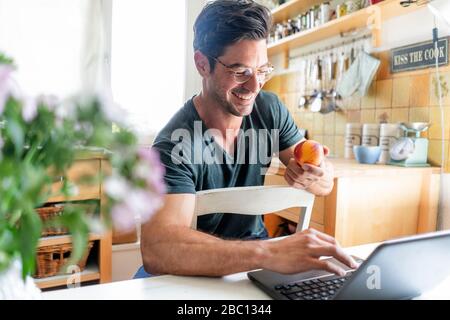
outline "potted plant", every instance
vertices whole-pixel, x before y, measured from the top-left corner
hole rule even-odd
[[[118,230],[126,231],[134,227],[136,216],[145,222],[161,204],[164,187],[162,178],[164,173],[157,154],[150,148],[138,148],[136,136],[121,123],[122,116],[116,106],[108,99],[99,95],[83,95],[60,101],[50,96],[41,96],[36,98],[24,96],[18,89],[12,78],[15,67],[13,61],[0,52],[0,298],[26,298],[39,297],[39,291],[30,277],[35,269],[37,244],[43,228],[49,225],[66,227],[71,234],[74,247],[68,264],[73,263],[81,258],[87,243],[89,231],[99,232],[99,225],[104,229],[113,226]],[[87,217],[79,206],[66,206],[62,215],[43,224],[35,209],[46,203],[52,194],[51,187],[55,177],[63,177],[76,158],[78,152],[85,151],[93,147],[104,150],[112,166],[112,174],[106,177],[101,177],[108,200],[102,217],[95,216]],[[66,178],[57,192],[67,197],[76,192]]]

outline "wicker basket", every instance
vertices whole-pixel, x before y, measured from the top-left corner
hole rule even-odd
[[[45,207],[37,208],[36,211],[39,215],[41,219],[44,223],[48,220],[50,220],[55,217],[59,216],[63,213],[64,207],[62,206],[47,206],[49,207]],[[41,236],[46,237],[44,236],[48,236],[63,235],[68,233],[68,229],[64,227],[47,227],[42,230],[42,232]]]
[[[35,278],[41,278],[53,276],[57,274],[59,270],[67,261],[70,256],[72,250],[72,246],[71,242],[66,244],[62,244],[44,247],[39,248],[37,252],[37,258],[36,271],[34,275]],[[93,246],[94,241],[89,241],[87,246],[86,251],[83,257],[77,264],[81,272],[85,268],[89,253]]]

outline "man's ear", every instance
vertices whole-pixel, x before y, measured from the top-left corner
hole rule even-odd
[[[199,73],[202,77],[205,77],[209,75],[210,73],[210,66],[208,58],[200,51],[198,49],[194,54],[194,59],[196,67]]]

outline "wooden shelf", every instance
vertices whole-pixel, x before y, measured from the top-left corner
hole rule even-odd
[[[373,44],[376,48],[381,45],[381,27],[383,22],[397,16],[403,15],[412,12],[421,8],[423,6],[412,5],[405,8],[400,5],[398,0],[386,0],[381,2],[340,18],[332,20],[320,26],[292,35],[274,43],[268,44],[268,54],[273,55],[281,53],[285,53],[294,48],[304,45],[310,44],[359,29],[370,26],[372,32]],[[296,2],[304,2],[301,0],[292,0],[292,2],[285,3],[286,7],[289,3],[291,8],[294,8]],[[284,16],[288,13],[275,13],[280,17]],[[281,5],[278,11],[283,12],[284,10]],[[378,27],[374,24],[378,24]]]
[[[291,0],[287,2],[272,10],[272,14],[273,24],[278,23],[299,15],[299,14],[304,12],[308,10],[316,5],[321,4],[325,0]]]
[[[74,196],[70,196],[70,198],[67,198],[63,196],[53,196],[47,200],[47,203],[56,203],[68,201],[77,201],[94,200],[98,200],[100,196],[100,192],[95,192],[91,193],[88,193],[80,195]]]
[[[50,246],[60,244],[72,243],[72,236],[68,235],[62,235],[60,236],[54,236],[44,237],[39,240],[38,245],[39,249],[41,247]],[[89,241],[97,240],[101,240],[102,237],[99,235],[93,234],[89,236]]]
[[[37,286],[41,289],[52,288],[52,287],[65,286],[67,283],[67,279],[73,275],[70,274],[62,274],[64,275],[59,275],[51,277],[36,279],[34,280]],[[81,272],[80,277],[80,282],[86,282],[91,281],[100,280],[100,273],[98,267],[94,265],[88,266]]]
[[[69,168],[66,175],[68,179],[78,187],[78,194],[67,199],[59,195],[51,197],[47,202],[70,202],[82,200],[94,200],[98,201],[100,214],[103,214],[104,206],[106,199],[101,186],[100,181],[91,185],[87,185],[82,182],[85,177],[98,177],[111,171],[107,158],[102,155],[107,153],[92,148],[83,153],[79,153],[73,166]],[[92,257],[92,261],[80,275],[80,282],[95,281],[102,283],[111,282],[112,268],[111,260],[112,258],[112,232],[109,231],[102,235],[94,234],[90,234],[89,241],[96,241],[96,245],[95,256]],[[68,278],[73,275],[68,274],[64,274],[34,280],[41,289],[61,286],[65,286]],[[38,243],[38,247],[52,246],[52,245],[72,243],[72,235],[62,235],[60,236],[51,236],[41,238]],[[52,186],[53,195],[61,188],[62,181],[55,181]]]

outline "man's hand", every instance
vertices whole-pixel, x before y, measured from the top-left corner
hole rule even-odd
[[[333,189],[333,167],[331,163],[325,160],[321,163],[320,167],[308,164],[299,165],[294,158],[291,158],[288,163],[284,177],[290,186],[297,188],[304,189],[316,195],[327,195]],[[324,146],[324,152],[326,156],[329,152],[329,149]]]
[[[263,268],[277,272],[287,274],[292,274],[317,269],[324,270],[341,276],[345,275],[345,270],[339,266],[327,260],[319,260],[323,256],[330,256],[334,258],[353,269],[357,268],[358,265],[353,258],[345,253],[334,238],[328,235],[313,229],[309,229],[304,231],[293,234],[279,241],[264,241],[264,244],[268,250],[269,255]]]

